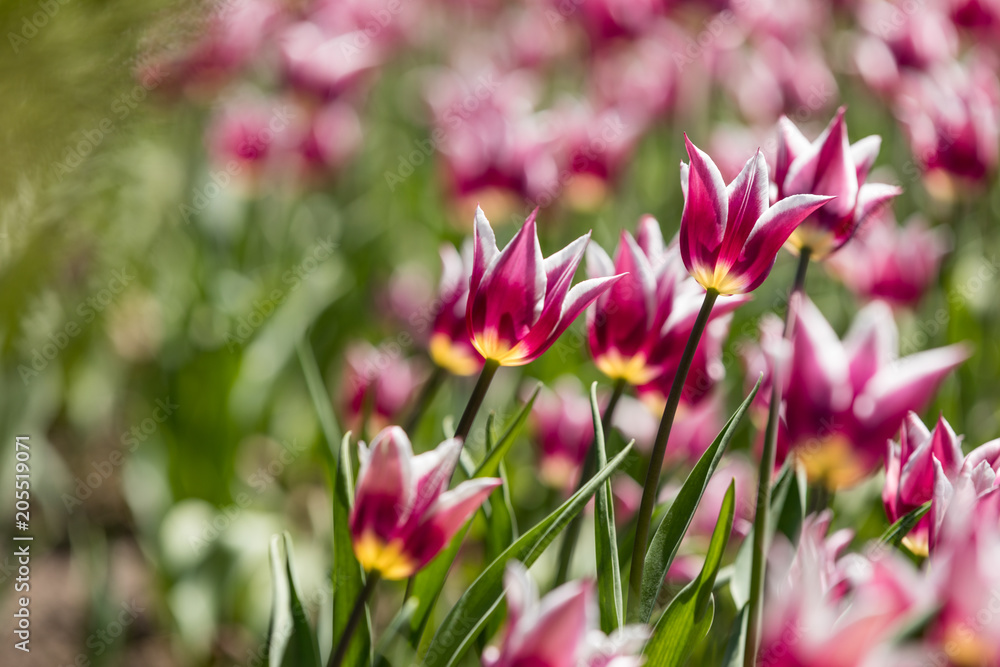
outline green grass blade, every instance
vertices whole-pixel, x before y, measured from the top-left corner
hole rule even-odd
[[[601,628],[607,635],[623,625],[624,619],[621,574],[617,546],[617,536],[610,478],[600,486],[597,492],[595,510],[595,553],[597,568],[597,586]],[[597,383],[591,385],[590,397],[595,436],[594,445],[598,470],[607,466],[607,455],[602,423],[596,395]]]

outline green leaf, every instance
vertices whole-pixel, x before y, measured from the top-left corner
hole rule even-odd
[[[890,545],[898,548],[903,540],[921,519],[931,508],[931,500],[927,502],[903,516],[886,529],[879,539],[879,543],[883,545]]]
[[[735,482],[731,482],[723,501],[718,522],[715,527],[702,568],[697,578],[686,586],[669,604],[654,627],[652,635],[644,650],[650,664],[659,667],[678,667],[684,664],[697,644],[708,634],[714,615],[714,602],[712,591],[732,528],[735,511]]]
[[[320,667],[318,643],[310,627],[298,594],[296,580],[291,562],[292,548],[290,536],[285,532],[282,536],[274,535],[270,545],[270,560],[273,584],[273,599],[269,633],[268,662],[273,667]]]
[[[597,586],[601,628],[607,635],[622,626],[624,618],[621,574],[617,546],[617,538],[610,478],[600,486],[597,492],[595,508],[595,552],[597,568]],[[607,465],[607,455],[602,422],[597,400],[597,381],[591,385],[590,397],[595,436],[594,441],[596,464],[599,469]]]
[[[730,595],[736,607],[740,608],[746,605],[750,597],[750,591],[753,545],[753,527],[743,539],[733,564],[733,571],[730,582]],[[788,457],[783,465],[773,486],[770,502],[770,510],[772,519],[784,515],[786,506],[793,503],[801,509],[805,507],[790,491],[797,480],[796,468],[792,457]],[[776,526],[776,521],[772,520],[767,523],[771,528],[772,536]],[[796,495],[801,496],[801,489]]]
[[[744,667],[744,657],[749,616],[749,609],[748,605],[743,605],[740,610],[733,624],[721,667]]]
[[[504,593],[502,578],[507,563],[512,560],[519,560],[527,567],[531,566],[565,526],[580,512],[600,486],[622,462],[631,450],[630,444],[580,489],[551,514],[536,525],[505,550],[501,556],[492,562],[466,591],[451,609],[435,634],[424,657],[423,667],[449,667],[462,657],[494,608],[501,603]]]
[[[720,434],[702,456],[688,476],[663,519],[659,524],[647,551],[640,592],[639,621],[648,623],[667,573],[712,475],[718,465],[727,445],[732,438],[738,424],[758,391],[760,384],[759,379],[751,392],[728,421]]]
[[[323,449],[333,496],[333,566],[332,570],[333,590],[333,637],[335,642],[343,633],[354,604],[364,587],[364,574],[353,553],[352,537],[349,528],[349,517],[354,497],[353,472],[349,450],[350,433],[342,435],[332,408],[333,404],[325,387],[315,358],[307,340],[302,339],[297,346],[298,355],[309,392],[328,446]],[[345,664],[362,666],[369,663],[371,648],[370,620],[367,615],[354,633],[345,657]]]
[[[491,477],[496,475],[500,464],[520,433],[530,413],[541,386],[540,384],[535,389],[531,396],[507,428],[505,432],[493,446],[489,447],[491,429],[487,428],[488,453],[472,475],[474,477]]]
[[[333,524],[333,637],[338,638],[342,636],[354,605],[365,586],[364,573],[353,552],[352,538],[349,527],[349,520],[354,494],[349,451],[351,434],[349,432],[343,436],[338,458],[338,473],[334,491]],[[371,643],[370,621],[367,611],[365,617],[355,631],[344,659],[344,665],[366,665],[370,659]]]
[[[501,462],[498,472],[502,484],[489,498],[490,514],[487,524],[484,543],[485,551],[485,562],[491,562],[501,555],[506,548],[516,540],[518,536],[505,465]],[[502,609],[498,607],[490,617],[481,634],[483,643],[498,630],[503,620]]]
[[[434,558],[426,567],[416,574],[410,599],[416,599],[419,603],[410,620],[408,634],[411,647],[416,651],[448,574],[457,557],[459,551],[472,522],[471,518],[457,533],[447,547]]]
[[[411,620],[419,605],[419,601],[411,596],[405,603],[386,629],[381,633],[374,652],[373,667],[389,667],[394,664],[404,664],[397,661],[400,653],[406,656],[403,660],[412,664],[415,651],[406,644],[409,637],[409,628]]]

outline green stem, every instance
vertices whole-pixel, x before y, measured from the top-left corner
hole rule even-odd
[[[655,438],[647,472],[637,520],[632,556],[629,585],[629,618],[634,618],[639,609],[641,585],[646,553],[650,522],[657,496],[660,476],[667,444],[686,379],[702,335],[706,327],[719,292],[713,289],[707,291],[701,308],[682,354]]]
[[[343,633],[331,655],[328,667],[340,667],[354,632],[364,615],[365,609],[373,594],[380,577],[377,572],[369,572],[364,588],[360,591]]]
[[[776,358],[773,365],[771,380],[772,384],[768,420],[765,432],[764,448],[760,463],[754,525],[748,624],[744,656],[744,667],[754,667],[760,640],[760,625],[763,608],[764,579],[767,553],[769,548],[769,512],[772,478],[775,463],[778,425],[782,396],[780,360]],[[785,316],[783,338],[791,341],[794,325],[794,309],[798,302],[796,295],[804,293],[805,279],[811,255],[810,249],[802,248],[800,257]]]
[[[414,432],[420,421],[430,405],[443,382],[446,376],[444,369],[439,366],[435,366],[431,375],[425,382],[410,414],[406,420],[403,426],[404,431],[412,437]]]
[[[582,514],[577,514],[566,529],[565,534],[560,546],[555,586],[560,585],[566,581],[575,546],[582,528]],[[605,442],[609,440],[610,425],[615,409],[627,386],[625,379],[619,378],[615,382],[612,394],[602,416],[602,426]],[[577,487],[577,492],[592,477],[596,470],[596,450],[593,440],[586,456]]]
[[[499,362],[487,358],[484,365],[477,383],[462,415],[454,436],[465,441],[470,433],[473,422],[483,402],[489,387],[499,367]]]

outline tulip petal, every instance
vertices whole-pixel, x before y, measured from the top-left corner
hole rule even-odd
[[[863,308],[855,318],[844,340],[844,345],[849,361],[851,383],[855,394],[860,393],[865,385],[878,370],[895,359],[898,348],[898,330],[895,324],[891,308],[882,301],[874,301]]]
[[[366,533],[373,533],[384,541],[389,541],[393,536],[399,524],[412,507],[413,472],[412,467],[412,450],[410,442],[404,431],[397,426],[391,426],[381,431],[375,438],[362,462],[357,479],[356,500],[351,515],[351,531],[356,538]]]
[[[808,152],[811,147],[811,143],[787,117],[783,116],[778,120],[779,132],[778,152],[776,160],[775,179],[781,194],[785,192],[784,185],[791,165],[798,157]]]
[[[728,215],[723,242],[718,261],[725,265],[732,265],[737,261],[749,236],[753,230],[757,221],[769,206],[769,182],[766,162],[759,148],[755,155],[749,159],[734,181],[727,188]]]
[[[438,496],[446,491],[459,457],[462,447],[462,441],[456,438],[451,438],[439,444],[437,448],[414,457],[412,461],[412,465],[414,480],[414,494],[412,516],[420,516],[431,506]]]
[[[499,253],[496,243],[496,237],[489,222],[481,208],[477,206],[474,222],[474,244],[473,267],[470,279],[470,292],[475,293],[478,289],[483,276],[487,268],[493,264]]]
[[[814,187],[809,192],[836,196],[837,200],[829,204],[824,210],[824,214],[838,218],[849,216],[854,209],[858,194],[857,170],[852,160],[844,117],[845,109],[841,108],[833,121],[829,132],[821,145],[817,155],[816,176]]]
[[[758,288],[768,276],[776,258],[777,252],[806,217],[829,201],[831,197],[808,195],[794,195],[780,200],[763,214],[748,237],[739,261],[735,264],[732,272],[742,276],[747,286],[741,291],[748,292]]]
[[[863,184],[866,180],[869,173],[880,151],[882,139],[877,135],[871,135],[859,140],[850,146],[851,157],[856,166],[856,176],[858,184]]]
[[[862,428],[873,434],[883,432],[888,428],[891,435],[908,411],[922,409],[930,399],[939,384],[948,373],[969,357],[970,351],[962,343],[911,355],[881,369],[867,384],[863,393],[854,401],[854,414]]]
[[[501,349],[514,346],[540,317],[546,297],[546,277],[543,258],[536,231],[534,211],[519,231],[491,265],[487,267],[474,294],[470,292],[470,306],[467,319],[471,336],[476,337],[476,332],[481,332]]]
[[[451,540],[468,518],[473,514],[492,491],[501,484],[501,480],[493,478],[478,478],[461,483],[455,488],[440,495],[432,506],[420,519],[419,524],[412,525],[404,539],[404,551],[416,565],[417,569],[421,568],[436,556]]]
[[[564,585],[551,592],[543,598],[535,614],[523,619],[511,641],[512,655],[508,656],[512,664],[536,665],[550,667],[576,667],[579,649],[587,633],[592,612],[589,608],[592,592],[589,584],[576,581]],[[531,619],[535,622],[529,624],[523,621]]]
[[[527,615],[535,612],[539,602],[539,593],[525,566],[518,561],[513,561],[507,565],[504,576],[505,594],[507,605],[508,633],[518,624],[519,619]]]
[[[857,199],[857,205],[854,212],[855,228],[860,228],[871,216],[875,215],[895,197],[902,193],[902,189],[898,186],[880,183],[866,183],[860,187]]]
[[[695,265],[714,266],[723,237],[728,216],[728,204],[725,184],[718,168],[709,156],[695,146],[685,135],[690,167],[682,166],[682,182],[686,181],[685,200],[680,227],[680,247],[684,263],[690,272]]]
[[[588,278],[592,279],[610,276],[615,273],[613,261],[604,249],[596,243],[591,243],[587,246],[586,255],[586,271]]]
[[[639,246],[649,259],[653,265],[659,264],[663,256],[666,252],[666,248],[659,223],[653,216],[648,214],[642,216],[639,221],[636,239]]]
[[[995,439],[980,446],[970,452],[963,463],[961,473],[964,474],[969,473],[984,461],[996,472],[1000,472],[1000,439]]]

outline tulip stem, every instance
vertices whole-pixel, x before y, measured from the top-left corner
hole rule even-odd
[[[484,400],[489,387],[500,365],[498,361],[490,359],[486,359],[477,383],[462,415],[454,436],[465,441],[470,433],[473,422]]]
[[[641,588],[650,523],[657,496],[661,470],[669,437],[688,373],[692,364],[697,348],[719,294],[717,290],[711,289],[706,292],[701,309],[694,324],[678,366],[655,438],[647,472],[637,520],[633,549],[629,582],[629,618],[634,618],[639,609]]]
[[[408,417],[403,426],[404,431],[412,437],[415,430],[419,424],[421,419],[432,402],[445,378],[446,374],[443,368],[435,365],[433,372],[423,385],[411,412]]]
[[[748,624],[744,656],[744,667],[755,667],[760,640],[760,625],[762,616],[766,559],[769,546],[771,484],[775,464],[778,426],[782,396],[780,357],[776,357],[772,366],[770,406],[759,470],[757,499],[755,509]],[[794,323],[794,310],[798,303],[797,295],[804,293],[806,273],[809,265],[811,253],[810,248],[802,248],[794,282],[789,297],[785,317],[783,337],[786,341],[792,339]]]
[[[582,526],[582,516],[577,514],[567,528],[560,546],[555,586],[561,585],[567,580],[570,563]],[[611,396],[602,416],[602,426],[605,442],[609,439],[611,422],[615,409],[627,386],[626,379],[618,378],[615,383]],[[596,464],[596,452],[593,439],[586,456],[576,490],[582,488],[595,472]]]
[[[380,577],[377,571],[367,573],[367,579],[364,587],[359,593],[346,625],[344,631],[331,655],[328,667],[340,667],[353,634],[365,613],[365,609],[373,594]]]

